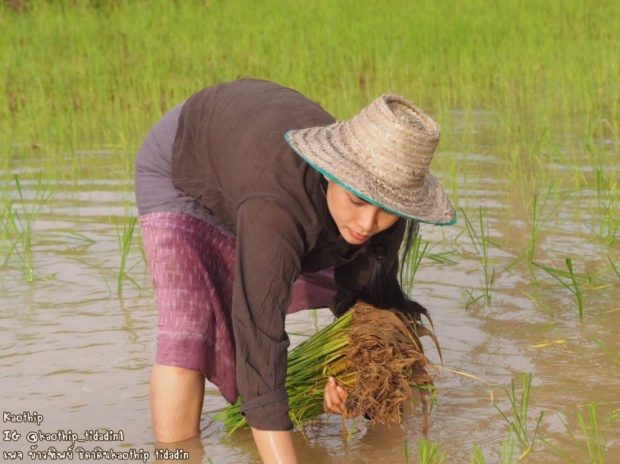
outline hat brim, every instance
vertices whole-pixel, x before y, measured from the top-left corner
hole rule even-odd
[[[287,131],[284,137],[291,148],[306,162],[316,170],[331,180],[362,199],[383,209],[399,216],[425,223],[444,226],[456,224],[456,213],[438,180],[428,172],[419,179],[416,190],[410,191],[395,191],[391,187],[389,196],[384,193],[389,189],[382,188],[378,180],[369,175],[363,167],[348,157],[346,147],[334,147],[334,142],[313,144],[313,149],[309,149],[311,142],[320,138],[322,142],[327,140],[332,127],[335,127],[342,123],[337,122],[329,126]],[[329,149],[315,149],[319,146],[324,147],[332,147]]]

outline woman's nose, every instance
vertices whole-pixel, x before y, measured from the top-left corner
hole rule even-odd
[[[367,233],[372,231],[376,223],[376,212],[371,208],[364,208],[364,211],[361,212],[358,218],[357,224],[361,228],[363,232]]]

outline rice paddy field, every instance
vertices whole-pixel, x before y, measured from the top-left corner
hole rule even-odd
[[[141,245],[133,192],[133,157],[150,127],[168,110],[204,86],[245,76],[272,80],[297,89],[316,100],[338,118],[348,118],[383,92],[399,93],[428,111],[442,126],[442,139],[432,167],[458,210],[458,224],[444,228],[423,225],[415,259],[408,263],[407,290],[430,310],[443,352],[443,366],[430,343],[426,354],[438,365],[437,390],[427,434],[423,434],[419,414],[408,414],[404,429],[350,422],[345,440],[338,416],[294,434],[299,462],[342,463],[616,463],[620,454],[620,274],[620,1],[511,0],[265,1],[9,0],[0,3],[0,404],[3,414],[2,462],[22,454],[24,462],[39,462],[55,450],[82,446],[84,461],[97,446],[120,453],[108,462],[155,462],[147,384],[156,341],[156,308]],[[249,431],[230,434],[212,416],[226,405],[213,386],[207,385],[201,437],[173,448],[191,454],[184,462],[240,463],[260,462]],[[296,313],[286,322],[294,345],[333,320],[326,309]],[[71,431],[86,437],[88,431],[111,432],[103,439],[72,443]]]

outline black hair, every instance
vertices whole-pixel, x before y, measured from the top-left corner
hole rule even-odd
[[[422,315],[429,318],[427,309],[407,296],[403,290],[396,273],[390,267],[385,257],[385,247],[380,243],[374,247],[376,263],[368,284],[360,291],[350,295],[338,305],[338,316],[342,315],[359,300],[363,301],[379,309],[392,309],[400,311],[413,317],[416,321],[420,321]],[[419,230],[419,222],[412,220],[407,220],[407,224],[401,247],[400,269],[399,273],[401,280],[404,273],[404,268],[407,262]]]

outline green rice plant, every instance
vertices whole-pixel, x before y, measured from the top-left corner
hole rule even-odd
[[[620,230],[620,218],[613,215],[612,206],[620,204],[620,194],[616,193],[610,200],[602,205],[605,213],[601,222],[604,223],[600,226],[605,228],[601,234],[605,239],[605,243],[609,246],[613,245],[616,241]]]
[[[611,258],[611,257],[608,256],[608,259],[612,268],[616,275],[620,278],[620,271],[616,265],[614,263]]]
[[[561,202],[557,202],[553,208],[545,214],[545,210],[547,209],[552,194],[555,190],[554,182],[551,182],[542,200],[542,203],[539,203],[539,196],[536,194],[533,199],[530,235],[530,243],[527,252],[527,262],[532,263],[533,262],[536,246],[542,225],[555,213],[561,204]]]
[[[534,265],[545,271],[561,283],[566,288],[574,294],[577,300],[580,319],[583,319],[584,312],[583,299],[580,284],[574,272],[571,258],[570,257],[565,260],[567,266],[568,272],[562,270],[539,264],[534,262]],[[568,282],[564,280],[565,278]]]
[[[620,367],[620,358],[619,358],[608,349],[604,342],[599,339],[595,338],[594,340],[596,344],[600,347],[607,356],[609,356],[612,361],[619,367]]]
[[[526,456],[533,449],[540,424],[545,413],[541,411],[537,419],[533,430],[530,429],[529,418],[528,419],[532,375],[521,372],[521,393],[520,398],[517,398],[514,379],[511,379],[511,390],[506,392],[509,399],[512,410],[512,418],[509,418],[496,404],[495,406],[500,414],[508,424],[522,448],[523,451],[519,458],[520,459]],[[509,451],[510,447],[510,442],[506,446],[507,449],[503,452]]]
[[[140,287],[136,281],[128,275],[127,262],[133,238],[135,228],[138,218],[134,216],[132,216],[124,219],[122,231],[117,222],[116,229],[118,242],[121,253],[121,259],[117,279],[117,294],[121,296],[123,289],[123,281],[127,280],[132,283],[138,290]]]
[[[75,242],[75,243],[92,245],[96,243],[96,241],[90,237],[82,233],[75,231],[67,229],[61,229],[56,231],[50,232],[47,235],[48,237],[55,236],[64,238],[69,239]]]
[[[617,191],[614,191],[615,187],[606,187],[604,179],[603,168],[599,168],[596,173],[597,179],[597,192],[598,206],[603,212],[599,221],[596,222],[596,225],[585,224],[586,226],[599,241],[608,246],[613,245],[620,230],[620,218],[614,217],[613,207],[619,203],[620,199]]]
[[[404,405],[413,401],[412,390],[417,389],[424,416],[425,428],[428,420],[427,400],[433,393],[433,381],[426,369],[431,364],[422,352],[419,337],[424,335],[435,336],[428,329],[405,314],[395,311],[378,309],[359,301],[346,313],[301,343],[288,354],[287,374],[285,384],[289,399],[289,415],[295,427],[302,430],[307,423],[317,420],[324,412],[324,391],[330,377],[335,378],[338,385],[346,389],[348,394],[346,411],[343,415],[343,438],[345,443],[350,436],[346,429],[346,416],[359,417],[368,416],[378,423],[402,423]],[[215,420],[222,420],[230,433],[248,425],[240,411],[241,397],[235,405],[230,405],[221,413],[215,416]]]
[[[604,464],[604,457],[607,439],[607,435],[601,438],[597,419],[596,406],[595,402],[588,405],[587,414],[588,414],[587,421],[585,415],[580,411],[577,415],[581,431],[584,437],[589,456],[589,462],[591,463]]]
[[[513,434],[512,429],[509,429],[507,438],[502,444],[501,464],[513,464],[516,445],[516,441]],[[470,459],[471,464],[484,464],[485,460],[484,455],[481,448],[474,441],[473,446],[473,454]]]
[[[348,345],[347,331],[351,320],[352,312],[350,311],[303,342],[290,352],[288,356],[287,381],[287,389],[291,413],[291,418],[295,424],[302,425],[306,419],[315,419],[323,414],[323,392],[328,380],[328,376],[336,373],[334,367],[337,363],[343,364],[345,355],[342,350]],[[215,420],[223,420],[226,427],[230,433],[247,425],[244,416],[240,413],[241,399],[234,405],[230,406],[223,412],[215,416]],[[340,382],[346,383],[352,380],[340,378]]]
[[[400,277],[400,282],[405,293],[410,294],[413,290],[416,274],[419,269],[423,259],[426,259],[442,265],[454,265],[458,262],[450,258],[450,255],[457,254],[457,249],[437,252],[430,252],[434,247],[427,241],[422,244],[422,237],[419,233],[414,239],[408,257],[408,262],[403,268]]]
[[[580,411],[576,414],[581,434],[578,438],[565,422],[560,418],[564,426],[569,437],[577,444],[581,444],[587,454],[587,462],[590,464],[604,464],[608,449],[608,442],[610,435],[612,424],[618,417],[618,411],[613,411],[607,419],[601,425],[596,410],[596,403],[590,403],[587,407],[587,415]],[[565,450],[559,448],[548,441],[549,440],[542,440],[547,447],[566,460],[574,464],[584,463],[582,455],[577,460],[573,453],[567,454]]]
[[[555,205],[549,209],[549,205],[552,201],[551,197],[556,192],[555,183],[551,181],[543,197],[538,194],[534,195],[531,205],[531,221],[529,242],[528,247],[523,254],[507,265],[505,269],[508,270],[522,260],[524,256],[528,264],[532,264],[541,230],[544,224],[554,215],[561,205],[563,201],[556,201]]]
[[[457,264],[457,261],[449,257],[451,255],[456,255],[458,251],[454,250],[450,250],[436,253],[433,253],[429,250],[432,250],[432,246],[425,254],[428,259],[442,265],[452,265]]]
[[[418,442],[419,456],[419,464],[441,464],[445,462],[445,453],[440,453],[438,444],[429,442],[426,440],[422,440]]]
[[[34,271],[34,261],[32,249],[32,240],[34,232],[34,223],[38,214],[50,197],[52,193],[43,186],[41,175],[38,177],[34,197],[31,201],[26,198],[18,175],[13,175],[19,202],[21,208],[17,208],[14,201],[8,200],[2,212],[2,226],[6,240],[9,244],[9,249],[5,256],[4,266],[6,266],[12,254],[15,253],[21,262],[26,282],[32,282],[35,280]]]
[[[411,294],[414,286],[415,276],[419,268],[421,262],[430,244],[427,241],[422,248],[421,245],[421,235],[417,234],[411,246],[408,265],[403,268],[400,278],[403,289],[407,294]]]
[[[481,285],[482,295],[475,297],[470,292],[470,301],[466,304],[469,305],[482,298],[485,298],[487,302],[490,301],[492,288],[494,284],[495,274],[495,270],[489,261],[489,247],[490,243],[488,225],[481,207],[479,208],[478,223],[479,230],[477,231],[473,224],[466,215],[465,211],[461,209],[465,221],[465,225],[475,250],[479,257],[483,273],[481,280]]]
[[[484,464],[485,460],[484,455],[481,448],[474,442],[472,446],[473,446],[473,454],[470,458],[470,463],[473,464]]]
[[[409,464],[410,462],[409,450],[408,445],[408,441],[406,437],[405,437],[403,445],[404,449],[405,464]]]
[[[2,209],[0,213],[0,223],[2,224],[2,228],[0,231],[0,235],[2,247],[8,249],[3,255],[4,259],[2,264],[2,268],[7,265],[14,250],[15,246],[15,234],[13,231],[14,227],[13,218],[13,201],[7,198],[3,203]]]
[[[300,7],[299,2],[268,0],[240,8],[237,2],[222,2],[153,0],[149,2],[116,1],[106,8],[87,1],[31,1],[32,8],[18,14],[0,1],[4,40],[0,44],[6,76],[0,83],[0,132],[11,135],[7,143],[39,144],[52,155],[45,166],[58,173],[60,147],[97,147],[120,142],[132,148],[161,113],[205,85],[242,76],[252,76],[276,80],[316,98],[339,117],[349,115],[373,97],[388,90],[404,94],[434,113],[445,128],[441,150],[453,151],[463,141],[475,138],[450,131],[455,107],[468,116],[476,109],[494,109],[498,122],[489,135],[489,142],[504,147],[511,175],[523,192],[562,175],[547,168],[552,161],[567,165],[569,175],[579,172],[573,149],[566,150],[558,130],[567,128],[576,113],[589,120],[607,121],[607,133],[617,135],[619,90],[615,84],[620,68],[615,48],[617,7],[611,2],[563,1],[532,2],[526,5],[514,0],[499,2],[489,7],[484,0],[466,2],[396,1],[388,7],[376,1],[361,8],[352,0],[338,2],[316,1]],[[458,198],[457,179],[467,180],[468,166],[449,157],[438,157],[440,171],[454,172],[446,182]],[[548,158],[541,158],[539,150],[529,150],[541,133],[554,135],[556,148]],[[175,48],[167,47],[174,24],[185,24],[174,32]],[[124,172],[130,155],[115,160]],[[441,59],[428,60],[442,43]],[[593,137],[587,141],[595,147],[601,138]],[[179,78],[178,68],[187,71]]]
[[[550,315],[553,314],[554,310],[546,304],[539,298],[523,290],[521,290],[522,295],[523,294],[534,303],[539,307],[546,313]]]
[[[348,421],[343,418],[342,420],[343,430],[343,442],[347,444],[350,442],[358,428],[358,421],[354,420],[350,422],[350,426]]]
[[[508,437],[502,444],[502,457],[501,464],[510,464],[514,463],[514,458],[516,446],[516,441],[512,432],[512,430],[509,430]]]
[[[532,263],[535,252],[538,235],[540,228],[540,223],[538,220],[538,195],[534,195],[533,201],[532,214],[532,222],[530,230],[530,241],[529,246],[527,250],[527,262]]]

